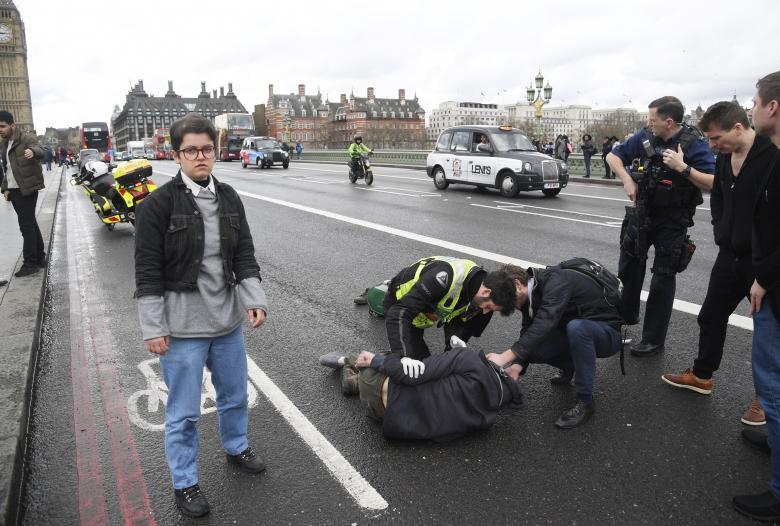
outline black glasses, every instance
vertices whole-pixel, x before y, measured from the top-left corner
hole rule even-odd
[[[178,151],[186,159],[192,161],[196,160],[198,158],[198,154],[201,153],[204,159],[211,159],[215,157],[215,146],[209,145],[202,148],[193,147],[189,147]]]

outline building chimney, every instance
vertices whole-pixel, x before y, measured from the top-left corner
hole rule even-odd
[[[206,91],[206,83],[205,81],[201,81],[201,91],[204,92]]]
[[[369,101],[373,101],[375,97],[374,96],[374,88],[372,87],[368,87],[367,90],[367,97]]]
[[[340,102],[341,106],[345,106],[348,104],[347,95],[342,93],[340,96]]]
[[[138,83],[139,91],[144,91],[144,87],[143,82],[144,82],[143,80],[139,80]]]
[[[212,92],[212,98],[216,99],[217,97],[217,89],[213,89]]]
[[[269,97],[272,97],[274,93],[273,90],[273,84],[269,84],[268,88],[269,92]]]
[[[301,97],[305,97],[305,85],[303,84],[299,84],[298,87],[298,95]]]
[[[235,94],[233,93],[232,82],[228,82],[228,91],[227,96],[234,96]]]
[[[405,89],[399,89],[398,94],[400,100],[405,100]]]
[[[223,98],[224,96],[224,87],[222,86],[221,85],[219,89],[220,93],[220,98]]]
[[[168,90],[169,92],[173,92],[173,83],[170,79],[168,82]]]

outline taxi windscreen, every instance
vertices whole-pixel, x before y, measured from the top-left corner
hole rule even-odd
[[[517,132],[502,132],[492,134],[491,138],[496,147],[497,151],[501,152],[518,151],[536,151],[536,149],[530,141],[524,134]]]

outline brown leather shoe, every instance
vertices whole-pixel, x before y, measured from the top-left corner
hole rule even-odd
[[[766,425],[766,420],[765,413],[757,399],[753,399],[741,418],[741,423],[748,425],[755,426]]]
[[[700,379],[694,375],[691,368],[687,368],[680,374],[673,374],[667,373],[662,375],[661,379],[666,383],[677,388],[687,389],[701,394],[708,395],[711,393],[714,383],[712,379]]]

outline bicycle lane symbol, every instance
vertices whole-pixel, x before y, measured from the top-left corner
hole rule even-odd
[[[140,362],[137,366],[147,383],[146,389],[139,390],[133,393],[128,399],[127,405],[128,417],[133,424],[147,431],[164,431],[165,423],[165,406],[167,405],[168,393],[167,387],[163,381],[158,358],[152,358]],[[203,380],[201,392],[201,416],[216,412],[216,393],[211,378],[210,370],[204,368]],[[249,409],[257,405],[258,392],[256,387],[249,380],[247,389]]]

